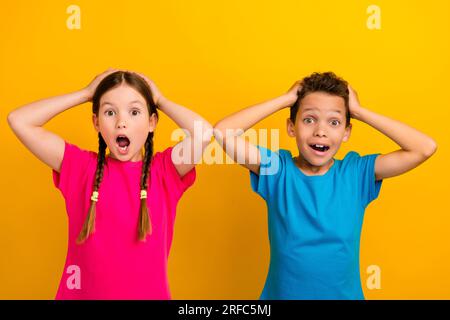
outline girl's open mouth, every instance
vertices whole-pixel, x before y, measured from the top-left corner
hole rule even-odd
[[[116,139],[116,143],[118,148],[119,153],[123,155],[126,154],[127,154],[129,148],[130,142],[130,141],[127,137],[123,135],[119,135]]]

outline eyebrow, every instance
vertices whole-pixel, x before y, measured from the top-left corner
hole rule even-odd
[[[129,104],[129,105],[137,103],[141,105],[142,105],[142,102],[138,100],[133,100],[135,101],[131,101]]]
[[[141,101],[137,100],[134,100],[130,102],[129,105],[136,104],[136,103],[142,105],[143,105]],[[114,103],[107,101],[106,101],[102,103],[101,106],[108,105],[115,106]]]
[[[315,108],[306,108],[302,110],[304,111],[302,112],[313,111],[317,111],[317,109]],[[336,110],[332,110],[329,112],[333,112],[341,114],[342,112],[339,110],[338,110],[334,109]]]
[[[112,105],[113,106],[115,105],[111,102],[106,101],[102,103],[101,106],[108,105]]]

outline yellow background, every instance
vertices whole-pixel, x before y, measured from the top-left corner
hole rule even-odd
[[[363,106],[405,122],[432,136],[438,143],[438,152],[426,163],[409,173],[385,181],[379,197],[366,211],[361,244],[361,280],[367,299],[450,299],[449,198],[449,166],[450,74],[449,57],[450,1],[410,1],[299,1],[236,0],[218,1],[50,1],[2,1],[0,8],[0,124],[2,177],[0,184],[2,210],[0,217],[0,299],[53,299],[64,267],[67,241],[67,220],[63,198],[52,184],[51,171],[21,145],[7,125],[6,116],[8,112],[28,102],[82,88],[98,73],[109,67],[124,68],[142,72],[153,78],[167,97],[200,113],[212,123],[239,109],[284,93],[294,81],[316,71],[332,70],[349,81],[358,92]],[[264,284],[269,258],[265,202],[250,189],[248,172],[237,165],[199,165],[197,183],[185,195],[179,204],[174,240],[169,263],[169,277],[173,299],[257,299]],[[46,127],[83,148],[97,150],[96,137],[91,122],[91,104],[86,104],[70,110],[50,121]],[[354,121],[353,137],[339,150],[338,159],[351,149],[363,154],[392,151],[397,148],[393,142],[365,124]],[[288,110],[284,110],[259,124],[256,128],[281,128],[280,147],[296,151],[295,142],[284,133]],[[156,149],[161,150],[172,144],[169,134],[177,127],[167,116],[162,116],[155,137]],[[81,30],[68,30],[66,8],[73,3],[81,7]],[[381,30],[368,30],[366,7],[376,3],[381,9]],[[368,265],[378,265],[381,269],[381,290],[368,290],[366,284]]]

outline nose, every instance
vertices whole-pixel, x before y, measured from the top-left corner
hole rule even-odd
[[[118,129],[126,128],[126,124],[124,120],[123,119],[119,119],[116,125],[117,126],[117,130]]]
[[[314,131],[314,136],[319,137],[325,137],[327,136],[326,134],[326,130],[325,132],[324,126],[319,123],[316,127]]]

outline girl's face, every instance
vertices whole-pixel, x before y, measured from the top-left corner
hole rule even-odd
[[[149,115],[146,100],[139,92],[125,83],[106,92],[100,99],[98,116],[94,113],[93,118],[94,128],[101,133],[110,151],[110,156],[121,161],[138,161],[142,160],[142,150],[149,132],[153,132],[157,123],[157,118],[155,114]]]
[[[321,167],[327,167],[332,164],[332,159],[339,149],[342,142],[348,140],[351,132],[351,126],[346,127],[346,111],[344,99],[340,97],[321,92],[314,92],[307,95],[302,99],[301,104],[296,117],[295,126],[288,118],[288,133],[291,137],[295,137],[301,158],[306,165],[315,171]]]

